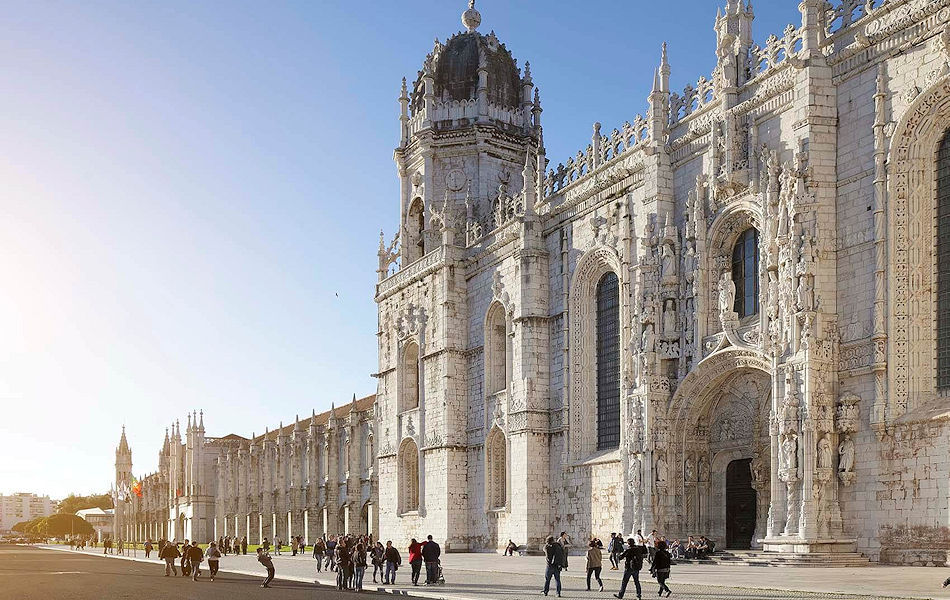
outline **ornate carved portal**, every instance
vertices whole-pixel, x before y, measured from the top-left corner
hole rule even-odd
[[[663,456],[666,480],[656,522],[671,535],[707,535],[722,546],[727,543],[727,532],[740,530],[744,533],[735,538],[744,548],[761,547],[756,541],[765,536],[770,500],[770,453],[769,412],[771,407],[772,383],[765,358],[753,352],[730,350],[709,357],[695,373],[696,378],[684,383],[670,406],[669,416],[674,432],[665,448],[656,447],[655,452]],[[744,489],[743,494],[729,488],[730,478],[735,487],[739,481]]]

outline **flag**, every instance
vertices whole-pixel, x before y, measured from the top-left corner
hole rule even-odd
[[[131,490],[134,494],[140,498],[143,496],[142,485],[141,481],[132,476]]]

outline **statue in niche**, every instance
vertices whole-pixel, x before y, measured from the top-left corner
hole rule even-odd
[[[831,444],[827,436],[820,439],[817,446],[818,469],[828,469],[832,468],[832,451]]]
[[[765,467],[763,459],[761,455],[757,450],[753,454],[753,458],[750,464],[751,475],[753,483],[761,483],[765,481],[764,472]]]
[[[642,351],[645,353],[654,352],[655,346],[655,335],[653,325],[652,323],[646,323],[642,336]]]
[[[730,272],[726,271],[722,273],[719,283],[719,296],[720,314],[727,315],[734,312],[736,291],[736,287]]]
[[[664,335],[673,334],[676,330],[676,314],[673,300],[666,300],[663,313],[663,331]]]
[[[799,284],[797,288],[797,303],[800,310],[806,311],[810,311],[814,309],[814,288],[810,275],[805,274],[799,277]]]
[[[782,441],[782,453],[786,470],[793,473],[797,471],[798,466],[797,455],[797,437],[794,435],[789,435]]]
[[[698,463],[698,467],[699,481],[709,481],[709,464],[707,459],[705,456],[701,456]]]
[[[664,243],[661,248],[662,256],[661,262],[662,262],[661,272],[663,279],[676,279],[676,258],[674,249],[672,243]]]
[[[839,462],[838,471],[841,473],[850,473],[853,471],[855,458],[855,450],[854,443],[850,437],[845,437],[839,445],[838,451],[839,455]]]
[[[656,463],[656,483],[665,483],[668,478],[668,469],[666,461],[661,453],[658,457]]]
[[[684,468],[685,479],[688,483],[694,481],[694,476],[695,474],[693,458],[689,456],[686,460]]]

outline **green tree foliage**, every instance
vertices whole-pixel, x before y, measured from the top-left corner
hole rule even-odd
[[[21,533],[39,535],[51,537],[64,537],[70,535],[90,535],[95,532],[90,524],[78,516],[69,514],[56,514],[49,517],[42,517],[14,525],[13,530]]]
[[[71,494],[60,502],[58,510],[59,514],[74,514],[79,510],[97,507],[103,509],[107,509],[114,508],[113,502],[110,495],[108,493],[96,495],[83,496]]]

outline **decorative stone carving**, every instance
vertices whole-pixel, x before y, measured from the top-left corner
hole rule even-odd
[[[684,478],[687,483],[695,482],[695,472],[694,459],[692,456],[688,456],[685,461],[684,468]]]
[[[707,457],[703,454],[698,461],[698,481],[703,482],[709,481],[709,463]]]
[[[852,433],[856,431],[859,420],[859,409],[860,397],[851,392],[847,392],[839,398],[836,413],[836,421],[837,431],[841,433]]]
[[[676,315],[675,304],[673,300],[666,300],[664,304],[663,317],[663,336],[675,336],[677,328],[676,325]]]

